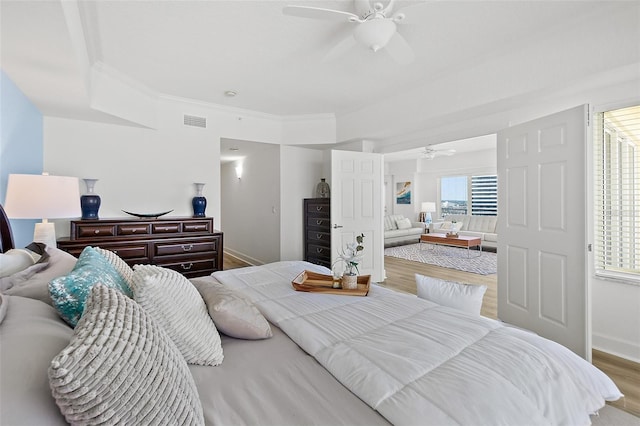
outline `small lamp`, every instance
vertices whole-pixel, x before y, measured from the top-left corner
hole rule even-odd
[[[5,205],[5,210],[8,217],[15,219],[42,219],[42,223],[36,223],[33,241],[44,243],[51,247],[56,247],[55,227],[53,223],[49,223],[47,219],[80,217],[81,213],[80,203],[79,180],[75,177],[53,176],[46,174],[39,175],[9,174]]]
[[[239,180],[242,178],[243,170],[243,165],[241,162],[237,162],[236,165],[235,169],[236,175]]]
[[[421,205],[421,210],[424,214],[424,223],[429,224],[432,222],[432,218],[431,214],[432,212],[436,212],[436,206],[435,202],[422,202]]]

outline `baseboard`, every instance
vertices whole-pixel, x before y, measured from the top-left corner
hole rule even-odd
[[[604,352],[638,363],[640,363],[640,346],[631,342],[614,338],[596,333],[592,333],[592,347],[597,350]]]
[[[236,251],[231,249],[225,248],[224,251],[224,255],[233,257],[239,260],[249,264],[253,266],[263,265],[264,263],[252,257]]]

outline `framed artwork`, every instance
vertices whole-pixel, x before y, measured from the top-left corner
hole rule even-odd
[[[412,183],[409,181],[405,182],[396,182],[396,204],[411,204],[411,189]]]

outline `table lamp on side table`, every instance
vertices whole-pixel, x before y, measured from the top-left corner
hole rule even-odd
[[[33,241],[45,243],[48,247],[56,247],[55,227],[53,223],[48,222],[48,219],[81,217],[79,182],[77,177],[53,176],[46,174],[38,175],[16,174],[9,174],[8,183],[4,209],[8,217],[14,219],[42,219],[42,223],[36,223]]]
[[[424,223],[428,225],[432,222],[432,218],[431,213],[436,212],[436,206],[435,202],[422,202],[421,205],[421,210],[424,214]]]

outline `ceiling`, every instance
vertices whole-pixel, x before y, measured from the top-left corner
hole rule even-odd
[[[82,70],[83,63],[97,64],[154,93],[233,108],[237,108],[287,117],[309,114],[334,114],[338,117],[348,116],[376,105],[384,106],[431,83],[510,55],[537,40],[543,35],[559,45],[571,29],[566,23],[606,15],[623,3],[607,1],[396,1],[395,10],[405,7],[406,20],[398,30],[415,51],[415,61],[407,66],[396,63],[384,49],[375,53],[359,45],[331,60],[324,58],[338,42],[348,36],[355,24],[293,17],[281,13],[286,4],[299,4],[354,11],[353,0],[325,1],[231,0],[189,1],[20,1],[2,0],[0,4],[1,26],[0,63],[3,70],[45,115],[84,119],[109,120],[90,108],[86,74]],[[399,133],[390,126],[384,127],[379,122],[358,137],[389,138]],[[546,58],[540,56],[535,63],[543,71]],[[405,133],[415,130],[412,123],[403,123]],[[513,80],[513,71],[505,68],[505,79]],[[238,93],[235,97],[224,96],[229,89]],[[449,92],[458,97],[455,86]]]

